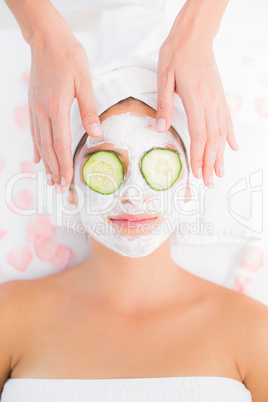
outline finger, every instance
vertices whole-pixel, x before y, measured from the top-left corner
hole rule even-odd
[[[80,75],[80,81],[75,82],[76,92],[76,96],[78,103],[82,122],[86,132],[90,135],[94,137],[98,137],[102,134],[102,130],[95,102],[92,82],[89,69],[87,74]]]
[[[225,95],[223,95],[223,105],[227,127],[227,141],[230,147],[234,150],[239,150],[239,147],[236,141],[233,131],[233,127],[232,120],[228,105]]]
[[[157,104],[156,127],[157,131],[162,132],[168,130],[171,125],[173,119],[174,107],[175,78],[174,72],[168,71],[167,69],[161,70],[160,63],[158,63],[157,82],[157,89],[158,93],[157,100]]]
[[[45,158],[42,153],[41,140],[39,125],[37,118],[33,115],[33,122],[35,137],[35,141],[38,148],[39,153],[41,156],[45,168],[47,181],[48,185],[53,185],[54,183],[53,177],[51,173],[50,169]]]
[[[191,139],[190,150],[190,158],[191,168],[193,173],[196,178],[200,179],[202,176],[202,172],[203,160],[204,152],[207,140],[207,134],[205,120],[205,112],[203,106],[192,103],[185,101],[184,104],[185,110],[187,117],[188,126],[189,134]]]
[[[220,136],[219,137],[219,145],[216,157],[216,161],[214,167],[215,172],[218,177],[223,177],[224,175],[224,156],[226,141],[226,137]]]
[[[39,120],[39,126],[41,141],[41,150],[42,154],[45,159],[50,171],[53,175],[53,181],[59,184],[61,179],[60,175],[60,171],[57,157],[53,147],[53,143],[51,123],[48,116],[41,117],[40,115]]]
[[[227,132],[227,126],[223,107],[223,103],[222,102],[220,106],[218,109],[218,121],[219,139],[219,143],[215,161],[214,168],[215,172],[218,177],[223,177],[224,175],[224,154],[226,142]]]
[[[204,181],[205,185],[209,187],[213,185],[213,169],[215,162],[217,152],[219,143],[218,125],[217,118],[216,109],[212,108],[205,110],[206,123],[207,135],[207,140],[204,153],[203,164],[203,173]]]
[[[33,158],[33,162],[35,163],[39,163],[41,159],[40,153],[39,152],[35,141],[35,137],[33,123],[33,118],[31,109],[29,103],[28,104],[28,108],[30,123],[30,130],[32,139],[34,155]]]
[[[73,161],[71,149],[71,141],[70,118],[70,109],[59,109],[58,116],[56,119],[52,117],[51,122],[53,133],[53,145],[57,158],[59,166],[59,175],[61,179],[60,181],[62,190],[63,190],[70,185],[72,180],[73,174]]]

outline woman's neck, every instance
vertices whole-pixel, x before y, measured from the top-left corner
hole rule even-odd
[[[139,258],[132,258],[123,256],[106,247],[92,238],[92,249],[90,257],[80,265],[83,271],[83,289],[89,293],[96,303],[106,309],[123,314],[134,314],[159,311],[169,306],[180,297],[184,297],[185,282],[188,274],[173,261],[170,255],[170,241],[168,239],[152,253],[147,256]]]

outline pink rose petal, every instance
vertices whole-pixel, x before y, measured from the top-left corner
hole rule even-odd
[[[258,98],[260,99],[256,99],[255,104],[256,110],[258,115],[263,118],[267,118],[268,116],[268,98]]]
[[[241,265],[244,270],[251,272],[258,270],[260,267],[264,265],[264,254],[263,250],[256,246],[252,246],[244,256]]]
[[[42,237],[51,237],[55,232],[55,227],[50,221],[50,219],[48,215],[42,215],[37,218],[35,222],[33,222],[29,223],[27,228],[26,237],[27,241],[33,244],[38,239]]]
[[[33,163],[29,162],[21,162],[20,164],[22,173],[34,173],[34,168]]]
[[[32,254],[28,246],[20,245],[21,246],[17,246],[11,250],[7,257],[7,261],[15,268],[20,271],[24,271],[28,266],[32,259]]]
[[[3,158],[0,156],[0,174],[2,172],[5,166],[5,162]]]
[[[37,232],[40,236],[47,237],[51,237],[55,232],[55,226],[52,224],[48,215],[41,215],[37,217]]]
[[[1,239],[5,236],[7,232],[4,230],[0,230],[0,239]]]
[[[30,123],[29,118],[28,104],[21,106],[16,108],[14,112],[14,117],[15,121],[20,128],[24,128],[28,127]]]
[[[242,105],[243,100],[242,99],[238,94],[232,92],[228,92],[227,94],[226,92],[226,99],[231,113],[235,113],[239,111]]]
[[[234,285],[233,290],[244,294],[248,294],[250,285],[251,285],[252,281],[252,279],[248,277],[244,276],[238,276]]]
[[[57,243],[49,237],[41,237],[36,240],[36,241],[34,245],[35,249],[35,254],[36,252],[37,257],[44,261],[49,261],[53,259],[56,254],[57,248]]]
[[[71,249],[63,245],[58,245],[56,253],[54,257],[51,261],[54,266],[59,269],[61,269],[65,268],[69,261],[72,256],[73,253]]]
[[[9,207],[13,212],[18,213],[22,213],[22,211],[18,211],[18,208],[22,210],[27,210],[33,207],[33,198],[32,193],[28,190],[23,190],[19,192],[18,192],[13,196],[13,200],[9,203]]]

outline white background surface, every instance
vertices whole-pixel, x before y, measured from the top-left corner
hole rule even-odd
[[[268,16],[268,0],[230,0],[226,10],[222,21],[221,28],[218,34],[218,38],[228,40],[256,40],[268,43],[268,26],[267,22]],[[98,29],[99,12],[75,12],[61,11],[62,14],[72,29],[76,30],[93,29]],[[16,21],[4,1],[0,1],[0,28],[7,28],[17,26]],[[176,12],[176,4],[181,4],[181,0],[166,0],[173,3],[171,9],[174,10],[174,19]]]

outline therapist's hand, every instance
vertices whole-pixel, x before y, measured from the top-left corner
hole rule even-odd
[[[93,136],[101,136],[101,126],[94,100],[93,89],[87,55],[84,49],[67,25],[55,26],[51,23],[49,32],[36,33],[30,44],[31,50],[31,67],[28,97],[31,132],[34,149],[34,162],[38,163],[42,158],[47,176],[47,184],[52,185],[57,184],[56,189],[58,194],[62,193],[71,182],[73,174],[73,163],[71,149],[70,112],[73,101],[76,96],[78,102],[83,125],[86,132]]]
[[[165,131],[172,125],[174,104],[174,92],[180,96],[187,116],[188,128],[191,140],[190,151],[190,160],[192,172],[197,179],[203,177],[205,185],[209,186],[213,184],[213,168],[217,176],[222,177],[224,173],[224,153],[226,141],[233,150],[239,150],[233,131],[232,121],[213,52],[213,40],[202,34],[185,32],[185,27],[174,24],[168,36],[160,48],[158,64],[158,94],[157,119],[166,119],[166,124],[157,131]]]

